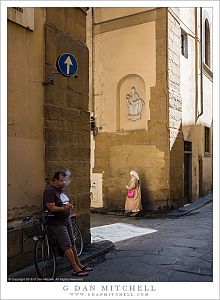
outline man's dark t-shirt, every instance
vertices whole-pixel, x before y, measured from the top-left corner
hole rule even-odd
[[[48,209],[46,205],[46,203],[51,203],[55,202],[55,205],[59,207],[63,207],[64,205],[64,198],[67,202],[68,198],[63,190],[56,189],[53,185],[48,185],[45,189],[43,196],[43,205],[44,211]],[[68,209],[62,212],[55,212],[51,213],[55,216],[47,217],[47,224],[56,226],[59,225],[64,224],[67,218],[68,219],[70,216],[70,209]]]

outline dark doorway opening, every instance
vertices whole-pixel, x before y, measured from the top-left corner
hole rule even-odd
[[[192,142],[184,141],[184,204],[187,203],[191,202],[192,198]]]
[[[202,158],[199,158],[199,197],[202,197],[203,195],[203,189],[202,191],[203,183],[203,162]]]

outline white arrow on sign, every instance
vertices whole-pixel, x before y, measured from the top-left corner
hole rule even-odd
[[[67,65],[67,73],[69,76],[70,66],[74,64],[72,62],[70,56],[68,56],[64,63],[65,64]]]

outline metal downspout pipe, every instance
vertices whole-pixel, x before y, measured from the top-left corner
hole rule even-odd
[[[202,8],[201,6],[200,9],[200,72],[201,80],[200,84],[201,90],[201,99],[200,103],[201,105],[200,109],[201,109],[200,113],[198,115],[198,119],[203,113],[203,29],[202,31],[203,25],[202,27],[203,23]]]

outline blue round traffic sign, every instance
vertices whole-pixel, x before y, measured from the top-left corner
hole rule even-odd
[[[59,72],[63,75],[67,77],[72,77],[76,73],[78,68],[78,64],[76,59],[72,54],[68,53],[64,53],[59,56],[57,60],[57,68]]]

